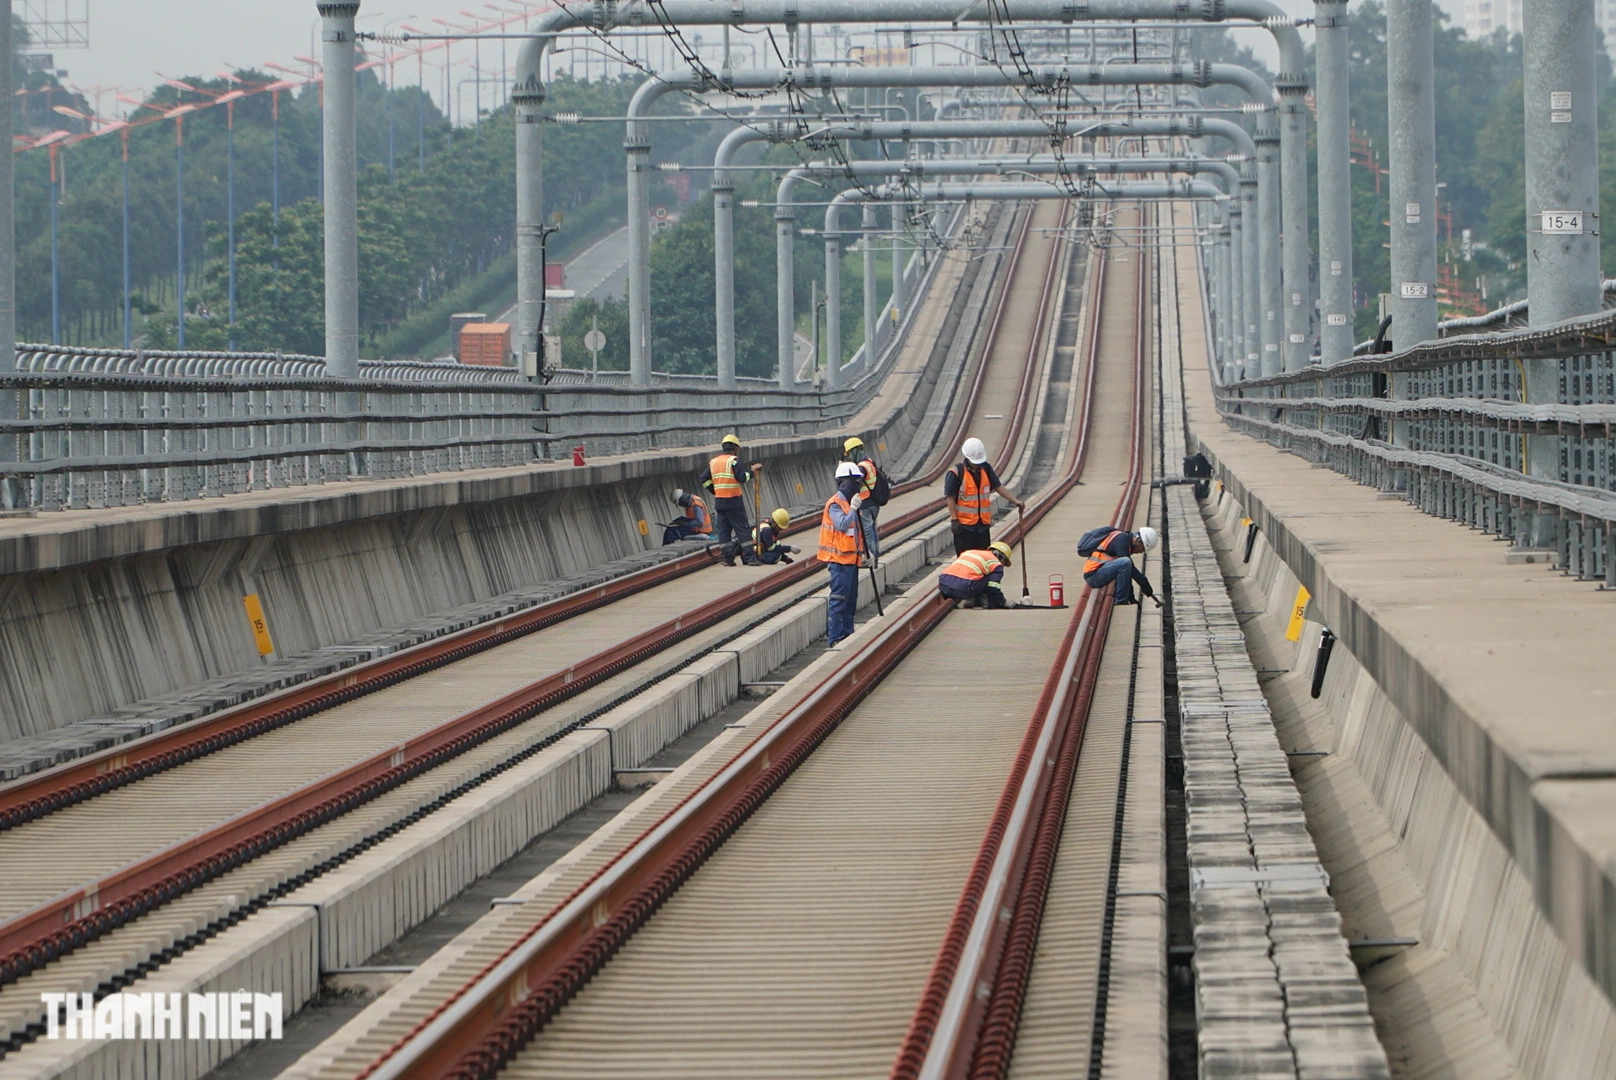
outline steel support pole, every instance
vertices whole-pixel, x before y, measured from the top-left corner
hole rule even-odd
[[[1597,120],[1599,35],[1595,26],[1594,5],[1586,0],[1535,0],[1525,6],[1524,44],[1525,200],[1528,246],[1527,265],[1530,326],[1541,327],[1602,310],[1599,222],[1599,138]],[[1560,358],[1524,359],[1526,400],[1536,405],[1562,401]],[[1528,436],[1526,472],[1536,479],[1561,482],[1561,438],[1556,435]],[[1536,547],[1555,547],[1564,528],[1555,514],[1537,514],[1532,523],[1531,544]]]
[[[1257,252],[1261,319],[1259,329],[1261,346],[1260,373],[1265,377],[1280,374],[1283,368],[1281,341],[1283,337],[1281,248],[1282,222],[1281,172],[1279,160],[1280,140],[1271,125],[1271,119],[1265,116],[1256,138],[1258,150],[1258,214],[1259,220]]]
[[[651,365],[651,337],[649,291],[650,283],[649,251],[650,247],[649,188],[649,166],[650,140],[644,124],[630,120],[624,145],[627,161],[628,200],[630,331],[630,384],[637,386],[649,386]]]
[[[736,384],[734,289],[734,228],[733,205],[734,187],[727,171],[715,171],[712,186],[714,210],[715,298],[717,334],[716,365],[718,386],[722,389],[734,389]]]
[[[872,370],[877,360],[879,315],[874,236],[877,220],[874,207],[867,204],[862,208],[861,221],[861,234],[859,242],[862,262],[862,286],[865,370]]]
[[[1257,377],[1261,372],[1261,324],[1261,254],[1258,240],[1263,221],[1260,209],[1263,204],[1260,180],[1254,180],[1248,185],[1242,181],[1242,199],[1245,210],[1242,239],[1242,300],[1241,317],[1242,367],[1245,377]]]
[[[1391,251],[1391,336],[1399,351],[1437,337],[1436,278],[1434,65],[1431,0],[1386,0],[1387,25]],[[1393,396],[1401,396],[1394,385]]]
[[[1243,260],[1244,230],[1244,208],[1240,202],[1233,202],[1229,209],[1229,234],[1226,240],[1229,284],[1225,315],[1227,321],[1225,337],[1227,342],[1226,363],[1234,378],[1238,378],[1245,361],[1244,332],[1245,315],[1244,304],[1245,289]]]
[[[360,4],[357,0],[322,0],[316,5],[323,22],[322,32],[324,79],[323,116],[323,168],[326,368],[331,377],[357,378],[359,369],[357,191],[357,164],[354,62],[355,20]]]
[[[0,373],[16,370],[14,161],[13,155],[7,153],[0,165]],[[6,101],[13,101],[13,21],[11,0],[4,0],[3,25],[0,29],[0,85],[4,90]],[[9,392],[0,396],[0,419],[15,418],[17,414],[15,395]],[[3,126],[0,130],[8,147],[12,145],[14,129],[14,107],[8,107],[4,112]],[[14,459],[13,440],[7,438],[0,446],[0,459]]]
[[[1597,65],[1599,35],[1595,26],[1593,4],[1585,0],[1536,0],[1524,6],[1525,184],[1528,244],[1527,269],[1530,326],[1541,327],[1602,310],[1599,234],[1599,137],[1596,110],[1598,96]],[[1556,400],[1532,395],[1532,402]]]
[[[890,242],[892,277],[891,300],[895,318],[899,323],[907,314],[909,297],[904,274],[906,256],[903,238],[908,206],[900,199],[890,203]]]
[[[1320,358],[1326,364],[1351,358],[1353,350],[1353,297],[1348,30],[1347,0],[1317,0],[1315,25],[1319,230],[1319,266],[1322,325],[1320,329]]]
[[[786,185],[783,180],[775,212],[777,267],[777,302],[778,382],[782,390],[793,390],[795,386],[795,345],[794,264],[795,213],[789,201]]]
[[[514,83],[511,97],[515,129],[515,150],[521,172],[530,182],[518,185],[516,191],[517,213],[516,250],[517,274],[520,281],[541,283],[538,289],[519,289],[516,305],[513,348],[523,370],[532,369],[539,380],[542,363],[541,321],[544,315],[544,230],[542,165],[542,109],[545,96],[543,84],[532,78]]]
[[[838,226],[827,227],[825,238],[825,290],[826,294],[825,345],[825,389],[836,389],[840,384],[841,348],[841,244],[839,232],[832,230]],[[835,220],[835,213],[827,213],[828,225]]]
[[[1285,371],[1305,369],[1311,359],[1313,335],[1309,200],[1307,126],[1308,109],[1305,100],[1308,87],[1305,72],[1282,72],[1278,76],[1281,172],[1283,317],[1284,338],[1281,351]]]

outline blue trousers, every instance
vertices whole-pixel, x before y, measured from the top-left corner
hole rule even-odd
[[[1000,586],[988,578],[969,579],[943,573],[939,578],[939,589],[942,596],[949,599],[968,600],[980,596],[986,596],[989,608],[1003,608],[1008,606]]]
[[[1094,571],[1084,576],[1085,583],[1094,588],[1101,589],[1109,584],[1113,585],[1113,602],[1124,602],[1133,600],[1132,580],[1143,580],[1143,575],[1136,570],[1130,557],[1118,557],[1103,563]]]
[[[877,559],[880,549],[877,522],[879,507],[873,504],[860,504],[859,514],[863,536],[864,552],[871,557],[872,562]]]
[[[830,592],[827,605],[827,646],[833,646],[854,632],[854,613],[856,609],[858,596],[858,566],[838,563],[827,563],[830,575]]]
[[[772,565],[778,563],[787,553],[781,548],[777,548],[765,551],[759,554],[758,558],[761,563],[765,565]]]
[[[710,533],[697,533],[692,525],[686,525],[682,523],[666,527],[664,532],[663,541],[664,546],[695,537],[710,538]]]
[[[723,556],[726,561],[733,562],[737,554],[741,555],[744,562],[752,563],[757,560],[750,546],[751,528],[743,500],[739,498],[715,500],[713,512],[716,528],[716,539],[723,547]]]

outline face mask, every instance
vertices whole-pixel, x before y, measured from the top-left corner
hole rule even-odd
[[[838,489],[840,493],[846,497],[851,498],[858,490],[861,485],[859,479],[850,477],[844,478],[838,483]]]

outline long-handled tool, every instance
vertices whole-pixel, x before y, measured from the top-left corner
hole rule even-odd
[[[1021,565],[1023,581],[1022,606],[1030,606],[1030,588],[1028,582],[1028,570],[1026,552],[1026,544],[1027,532],[1024,519],[1024,507],[1018,507],[1018,521],[1021,526],[1019,544]]]
[[[864,538],[863,519],[858,510],[854,510],[855,524],[856,549],[861,557],[867,553]],[[879,616],[884,617],[884,608],[881,597],[881,587],[876,575],[876,570],[873,557],[869,569],[872,586]]]

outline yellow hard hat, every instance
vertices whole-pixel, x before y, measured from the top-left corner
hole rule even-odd
[[[789,526],[791,519],[790,513],[785,508],[778,508],[771,515],[772,520],[777,529],[784,529]]]
[[[995,541],[990,544],[990,550],[994,552],[1005,566],[1012,565],[1012,549],[1008,544],[1002,541]]]
[[[849,438],[844,442],[843,449],[844,455],[858,449],[863,449],[864,445],[861,439],[855,436]]]
[[[721,447],[732,445],[738,448],[742,443],[736,434],[731,433],[724,436],[721,442]]]

